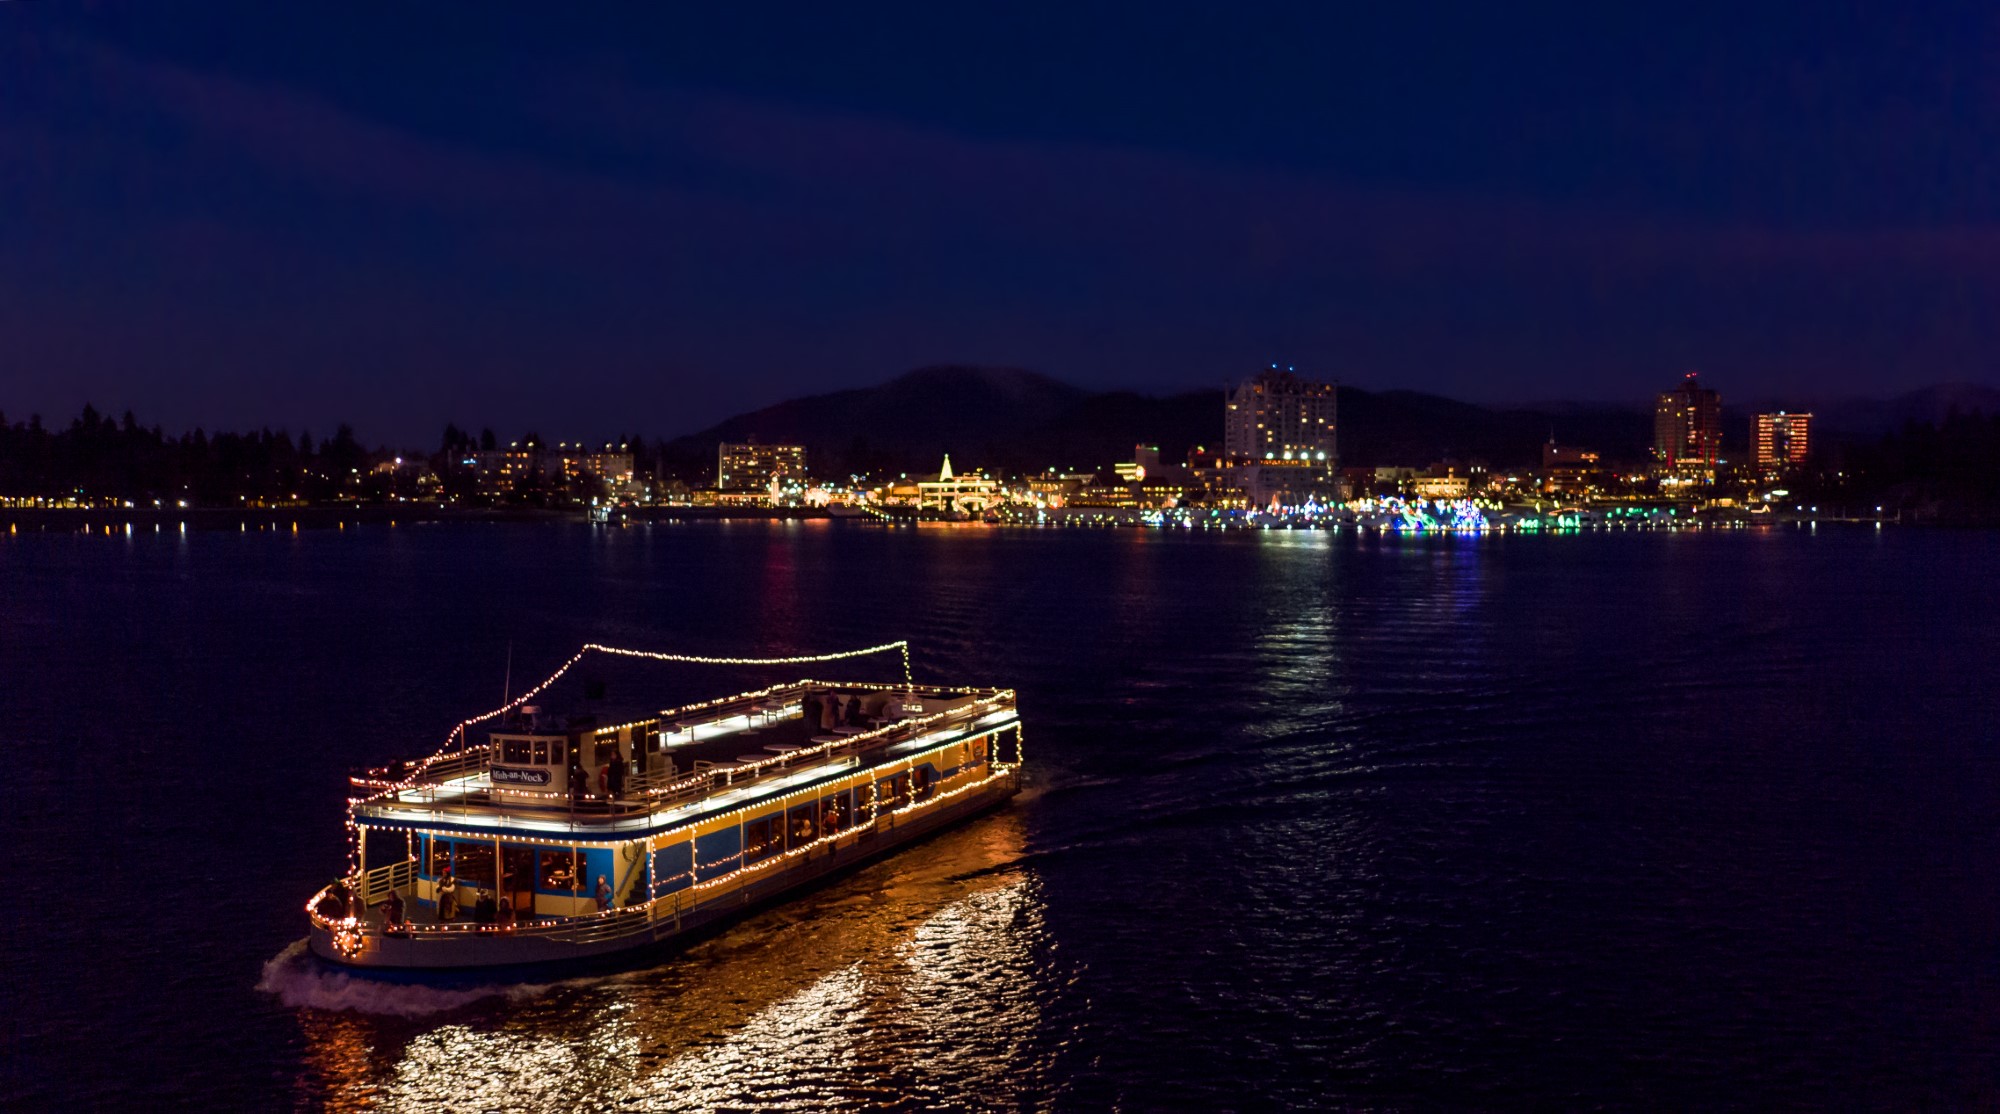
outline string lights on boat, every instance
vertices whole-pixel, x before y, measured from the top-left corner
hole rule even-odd
[[[352,819],[356,805],[399,794],[417,783],[428,771],[451,756],[454,741],[462,754],[468,728],[523,706],[553,685],[592,652],[672,663],[745,666],[819,664],[867,656],[895,650],[900,653],[907,690],[914,690],[908,640],[898,640],[860,649],[812,655],[794,655],[771,657],[743,657],[677,654],[609,646],[601,643],[588,643],[546,679],[499,708],[461,722],[448,734],[445,744],[437,752],[416,763],[405,777],[384,787],[368,797],[349,800],[349,845],[350,875],[359,870],[359,856],[354,837],[357,830]],[[765,689],[761,695],[767,695],[776,689]],[[728,701],[710,701],[709,706]]]
[[[453,796],[492,803],[566,800],[583,809],[561,834],[524,829],[490,833],[512,846],[623,851],[636,869],[621,871],[638,902],[523,924],[401,924],[391,934],[407,938],[490,931],[555,936],[574,928],[594,940],[620,939],[667,915],[678,923],[682,911],[816,851],[853,845],[855,838],[896,828],[896,818],[929,810],[1013,775],[1022,762],[1021,726],[1009,713],[1013,690],[916,687],[907,640],[847,651],[763,658],[676,654],[587,643],[544,680],[501,707],[458,723],[438,752],[387,777],[374,772],[354,780],[364,793],[348,799],[349,870],[307,903],[308,918],[328,935],[332,953],[347,960],[360,957],[372,932],[364,910],[370,889],[423,884],[418,838],[463,840],[446,803]],[[528,705],[593,653],[668,663],[750,666],[815,665],[892,651],[900,652],[903,684],[797,681],[692,704],[610,727],[582,726],[567,731],[580,747],[591,741],[673,746],[667,737],[684,732],[688,743],[756,726],[755,717],[786,720],[812,712],[804,696],[819,687],[893,696],[885,707],[868,698],[873,728],[840,727],[855,732],[761,758],[747,756],[658,785],[629,786],[614,797],[563,792],[495,784],[489,777],[486,747],[466,748],[470,728]],[[368,831],[405,831],[405,862],[365,871]],[[748,862],[745,825],[780,817],[777,840],[811,837],[789,849],[757,848],[765,857]],[[699,840],[735,825],[735,851],[703,865]],[[888,762],[864,766],[858,753],[897,736],[908,740],[883,753]],[[686,846],[686,871],[653,877],[665,864],[656,856]],[[334,916],[321,915],[320,905],[345,884],[347,905]],[[1010,727],[1016,735],[1013,761],[1002,761],[999,743]],[[940,696],[953,705],[925,713],[923,700]],[[683,807],[675,796],[715,800]],[[792,813],[810,808],[810,825]],[[726,871],[703,880],[703,869]],[[670,880],[677,889],[658,892]]]
[[[565,928],[623,918],[651,920],[653,909],[666,903],[678,907],[685,894],[720,888],[845,838],[876,830],[882,820],[931,808],[1008,776],[1018,763],[991,762],[987,776],[949,789],[938,789],[924,799],[884,811],[880,809],[880,797],[872,769],[867,787],[870,791],[870,819],[708,879],[693,881],[683,889],[650,897],[646,901],[555,922],[550,928]],[[308,914],[331,927],[335,949],[350,959],[362,949],[364,926],[351,915],[338,921],[320,917],[316,907],[322,892],[306,905]],[[447,933],[519,931],[511,926],[483,924],[445,925],[407,924],[398,930],[407,935],[435,935]],[[778,796],[734,811],[736,815],[758,812],[787,812],[791,806],[773,810],[770,806],[803,797],[819,798],[826,795],[823,786]],[[688,878],[694,878],[701,869],[693,833],[686,840],[648,841],[647,857],[684,842],[690,847]],[[531,839],[513,842],[562,847],[618,848],[627,845]],[[459,834],[418,829],[418,834],[456,839]],[[904,761],[899,773],[910,773],[918,755]]]

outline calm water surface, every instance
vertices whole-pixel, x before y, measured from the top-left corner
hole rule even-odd
[[[1990,1106],[2000,1101],[2000,540],[1990,534],[1848,531],[1401,539],[1341,535],[872,529],[822,523],[667,526],[453,525],[293,533],[0,537],[0,742],[6,746],[1,1094],[20,1105],[378,1109],[1053,1108]],[[548,672],[585,640],[701,653],[823,651],[909,636],[920,678],[1016,685],[1026,719],[1031,785],[1012,808],[743,924],[687,953],[615,975],[495,989],[392,987],[320,973],[299,956],[303,900],[344,864],[340,817],[348,767],[428,751],[456,719],[497,703],[511,641],[516,681]],[[768,679],[745,671],[672,671],[610,681],[619,695],[658,705]]]

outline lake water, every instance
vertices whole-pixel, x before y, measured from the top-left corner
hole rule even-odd
[[[0,713],[4,713],[4,1096],[23,1107],[185,1105],[367,1109],[1059,1108],[1993,1106],[2000,1092],[2000,539],[1986,533],[1844,530],[1403,538],[1335,534],[874,528],[824,522],[594,528],[559,524],[381,526],[341,531],[0,536]],[[428,752],[456,720],[499,702],[511,647],[515,691],[590,641],[703,654],[818,651],[911,638],[918,678],[1014,685],[1027,725],[1028,789],[1008,809],[747,922],[689,952],[616,974],[537,985],[446,990],[388,986],[321,973],[299,956],[304,899],[343,867],[343,778],[351,766]],[[766,678],[756,671],[673,669],[610,681],[614,694],[662,706]],[[888,660],[821,675],[895,677]]]

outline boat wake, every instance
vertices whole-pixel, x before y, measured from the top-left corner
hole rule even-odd
[[[402,1017],[421,1017],[459,1009],[480,1001],[495,998],[516,1001],[536,997],[562,984],[555,982],[539,984],[508,983],[447,987],[388,982],[335,970],[317,961],[303,939],[293,942],[265,964],[256,989],[271,994],[287,1007]]]

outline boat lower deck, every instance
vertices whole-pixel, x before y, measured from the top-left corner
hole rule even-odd
[[[353,968],[432,969],[537,966],[578,961],[693,938],[796,888],[851,868],[1003,803],[1018,790],[1018,771],[1012,766],[989,771],[983,778],[879,815],[863,824],[734,872],[725,879],[702,882],[642,903],[588,915],[523,919],[510,925],[474,919],[439,922],[433,905],[417,900],[414,879],[405,902],[406,923],[394,929],[385,924],[380,905],[372,905],[362,916],[335,920],[314,914],[310,942],[315,954]]]

